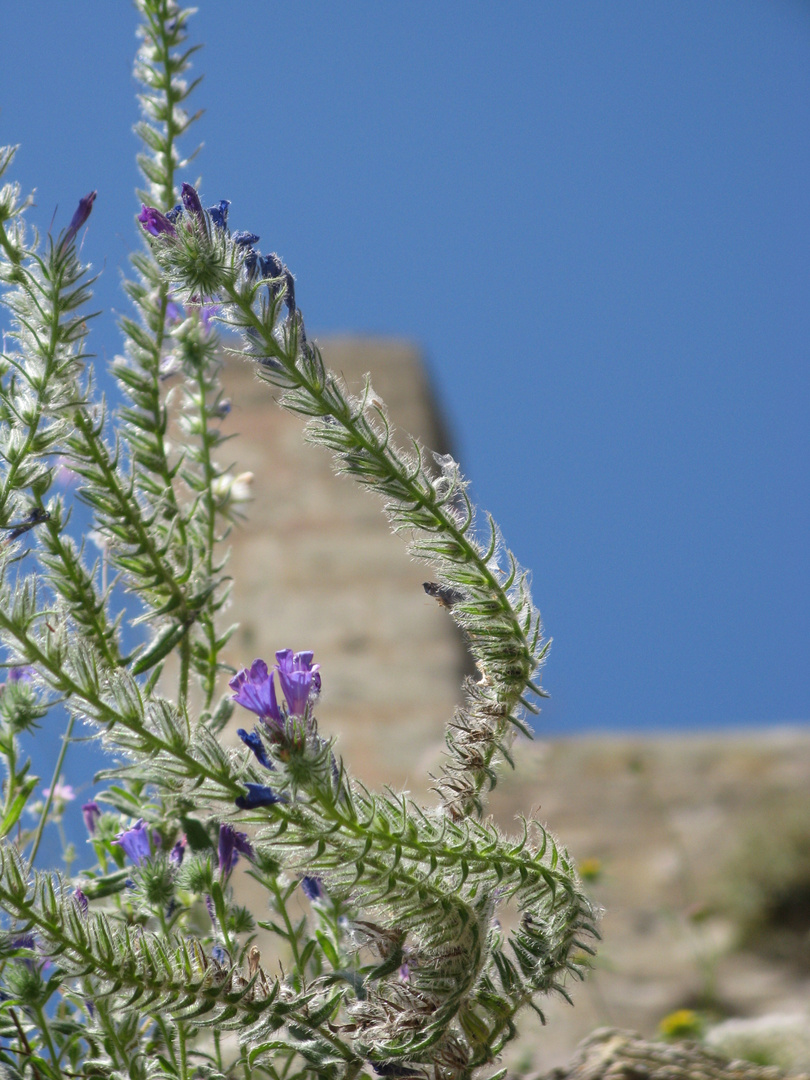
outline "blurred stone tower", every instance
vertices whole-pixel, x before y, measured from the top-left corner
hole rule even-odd
[[[241,627],[229,644],[228,659],[241,668],[258,656],[270,660],[277,649],[313,650],[321,668],[323,691],[317,717],[323,734],[339,736],[338,748],[353,775],[368,783],[424,788],[443,741],[443,729],[457,702],[467,663],[464,644],[451,619],[421,588],[431,571],[408,558],[403,538],[391,535],[378,499],[346,477],[335,476],[330,455],[302,438],[302,420],[277,408],[274,388],[258,379],[251,364],[229,358],[222,381],[233,406],[227,425],[239,436],[227,445],[237,473],[248,469],[254,476],[246,520],[232,532],[229,570],[234,582],[231,611]],[[419,354],[412,345],[398,340],[349,337],[318,340],[326,363],[344,377],[352,391],[360,392],[367,372],[399,432],[413,434],[429,449],[448,453],[448,437]]]

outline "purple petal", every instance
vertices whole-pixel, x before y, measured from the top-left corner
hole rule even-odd
[[[285,797],[274,793],[270,787],[253,783],[245,783],[247,794],[236,799],[235,804],[238,808],[246,810],[273,805],[279,802],[286,801]]]
[[[254,853],[246,834],[235,830],[232,826],[224,823],[220,826],[218,849],[219,870],[223,880],[227,879],[237,862],[240,853],[251,859]]]
[[[124,848],[126,854],[134,864],[138,865],[151,856],[151,843],[149,831],[143,820],[139,819],[135,826],[118,834],[112,842]]]
[[[81,199],[63,239],[62,246],[66,247],[72,242],[80,228],[85,224],[89,217],[92,210],[93,204],[97,195],[97,191],[93,191]]]
[[[207,208],[207,211],[213,222],[218,228],[225,229],[227,225],[228,211],[231,201],[222,199],[217,205]]]
[[[249,246],[254,244],[260,239],[259,235],[247,231],[241,230],[232,233],[231,239],[236,245],[243,246]]]
[[[313,678],[311,672],[296,671],[290,672],[279,670],[279,681],[291,715],[304,716],[309,701]]]
[[[237,703],[253,712],[264,720],[271,720],[281,724],[282,717],[277,703],[273,677],[264,660],[256,659],[249,669],[242,669],[228,684],[235,691],[233,698]]]
[[[324,899],[325,895],[321,880],[313,876],[304,876],[301,880],[301,888],[310,901],[319,901]]]
[[[156,208],[143,205],[142,210],[137,219],[143,226],[147,232],[154,236],[165,234],[172,236],[176,236],[176,230],[170,220]]]
[[[205,223],[205,217],[201,202],[195,189],[189,183],[183,183],[181,190],[181,198],[183,205],[187,212],[194,215],[201,223]]]
[[[237,729],[237,734],[244,744],[250,748],[258,761],[262,766],[269,770],[274,770],[274,765],[271,759],[268,757],[266,749],[258,731],[248,732],[244,729]]]
[[[94,835],[96,830],[96,825],[101,815],[101,810],[96,802],[92,801],[82,805],[82,812],[85,825],[90,836]]]

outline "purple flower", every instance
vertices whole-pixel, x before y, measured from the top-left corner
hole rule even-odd
[[[248,859],[253,859],[254,852],[246,834],[235,830],[232,826],[224,823],[220,826],[218,849],[219,870],[223,881],[229,877],[238,859],[240,853],[245,855]]]
[[[142,212],[138,215],[137,219],[143,226],[145,230],[153,236],[164,234],[172,236],[176,236],[176,230],[170,219],[154,207],[149,207],[142,205]]]
[[[118,834],[113,842],[123,847],[126,854],[134,864],[138,865],[151,856],[151,843],[149,831],[143,820],[139,819],[133,827]]]
[[[250,279],[254,276],[258,263],[258,254],[253,247],[249,247],[245,256],[243,265],[247,277]]]
[[[169,856],[169,860],[174,866],[179,868],[183,861],[185,849],[187,845],[187,839],[184,834],[176,843],[171,850]]]
[[[262,277],[267,278],[278,278],[283,276],[284,272],[284,265],[276,254],[273,253],[260,257],[259,264]]]
[[[240,231],[233,232],[231,238],[234,244],[241,246],[250,246],[257,242],[260,238],[258,235],[248,231]]]
[[[277,703],[272,670],[268,671],[266,663],[260,659],[256,659],[249,669],[242,669],[228,684],[234,692],[233,700],[256,714],[266,723],[272,721],[279,725],[283,723],[283,718]]]
[[[172,225],[175,225],[184,212],[184,209],[182,203],[177,203],[171,210],[166,213],[166,217]]]
[[[82,812],[85,825],[90,836],[94,836],[96,829],[96,825],[101,815],[101,810],[96,802],[92,801],[82,805]]]
[[[230,967],[230,958],[226,950],[220,944],[215,944],[211,950],[211,956],[214,961],[222,967]]]
[[[77,906],[81,915],[86,917],[89,907],[89,902],[87,897],[80,888],[77,888],[74,893],[73,899]]]
[[[280,685],[285,697],[291,716],[304,716],[311,695],[320,693],[321,683],[318,665],[312,665],[313,654],[311,651],[294,653],[290,648],[276,653]]]
[[[34,669],[27,665],[23,666],[18,666],[9,668],[7,677],[6,684],[15,684],[21,682],[30,682],[33,678]]]
[[[244,744],[251,749],[259,763],[268,770],[274,770],[274,764],[268,756],[266,749],[260,735],[257,731],[249,732],[241,728],[237,730],[237,734]]]
[[[304,876],[301,880],[301,888],[310,901],[315,902],[323,900],[326,895],[320,879],[313,876]]]
[[[61,248],[66,248],[74,239],[79,229],[85,224],[89,217],[92,210],[93,204],[97,195],[97,191],[93,191],[81,199],[68,228],[61,243]]]
[[[247,791],[247,795],[237,797],[235,804],[239,809],[248,810],[275,804],[286,800],[284,796],[275,794],[269,786],[246,782],[245,787]]]
[[[222,199],[217,205],[207,208],[207,212],[211,218],[214,225],[219,228],[224,229],[227,227],[228,210],[230,205],[230,201]]]
[[[284,273],[285,289],[285,294],[284,301],[290,314],[294,313],[296,308],[295,301],[295,290],[294,279],[291,273],[286,268]]]
[[[188,213],[194,215],[201,224],[205,225],[205,216],[202,205],[196,190],[190,184],[183,182],[181,190],[181,198],[183,206]]]

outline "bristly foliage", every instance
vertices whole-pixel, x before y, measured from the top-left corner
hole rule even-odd
[[[236,1077],[253,1070],[272,1079],[428,1076],[460,1080],[493,1063],[517,1031],[516,1016],[582,976],[595,934],[593,913],[569,857],[538,822],[525,820],[519,837],[506,837],[483,819],[484,801],[525,709],[533,709],[547,648],[527,580],[489,517],[477,518],[458,465],[396,432],[369,379],[359,397],[350,393],[306,335],[292,275],[278,255],[257,252],[253,233],[229,231],[226,199],[205,210],[193,186],[175,181],[184,165],[176,143],[197,117],[187,114],[188,17],[173,0],[135,0],[142,20],[136,74],[141,83],[142,248],[132,257],[134,278],[124,284],[134,312],[121,320],[124,350],[111,367],[123,401],[112,410],[98,393],[86,349],[92,278],[80,259],[80,234],[91,215],[95,192],[84,197],[63,233],[29,240],[23,222],[30,203],[11,182],[0,190],[0,284],[10,324],[0,367],[0,629],[8,675],[0,690],[0,754],[6,766],[0,821],[0,1036],[0,1068],[11,1076]],[[387,518],[435,578],[426,586],[462,628],[479,671],[448,729],[446,762],[435,782],[438,805],[426,808],[392,792],[371,793],[353,779],[314,719],[322,675],[311,654],[285,650],[236,674],[225,693],[222,653],[232,631],[218,622],[229,592],[222,543],[241,510],[240,481],[217,462],[225,414],[217,323],[241,336],[229,345],[281,392],[281,406],[306,418],[305,437],[332,451],[337,468],[382,497]],[[109,785],[82,808],[97,864],[75,876],[33,870],[43,831],[74,795],[59,773],[78,721],[90,723],[116,759],[101,779]],[[68,715],[60,756],[44,803],[32,803],[38,781],[20,754],[19,734],[56,723]],[[268,899],[260,926],[278,941],[281,974],[270,976],[255,944],[256,917],[236,900],[230,874],[240,856]],[[217,738],[237,704],[259,719],[237,753]],[[65,475],[92,516],[93,550],[73,536]],[[0,152],[0,175],[9,170],[15,150]],[[26,808],[37,813],[36,828],[23,827]],[[504,908],[514,915],[503,930],[495,916]]]

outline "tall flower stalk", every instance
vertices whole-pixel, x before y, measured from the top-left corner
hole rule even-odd
[[[124,400],[112,411],[99,396],[86,348],[92,278],[78,256],[81,231],[91,224],[95,192],[83,197],[61,235],[29,243],[23,221],[30,204],[12,182],[0,191],[0,279],[11,332],[0,363],[0,636],[10,674],[0,689],[0,752],[6,767],[0,824],[0,903],[7,916],[0,935],[0,1065],[43,1078],[90,1072],[132,1077],[238,1076],[254,1071],[273,1078],[433,1075],[454,1080],[483,1069],[498,1077],[498,1056],[517,1032],[517,1016],[582,976],[595,934],[592,911],[569,857],[538,821],[526,820],[518,837],[503,836],[482,813],[525,710],[534,710],[547,648],[527,580],[489,516],[477,516],[458,465],[398,433],[370,382],[353,396],[307,336],[292,274],[276,253],[261,254],[254,232],[231,231],[227,199],[206,208],[189,182],[177,144],[197,116],[188,114],[189,16],[172,0],[137,0],[142,32],[135,72],[142,85],[140,246],[126,290],[134,310],[120,322],[125,347],[111,368]],[[222,543],[241,510],[236,477],[218,461],[227,406],[220,383],[222,348],[216,325],[229,329],[228,343],[280,392],[280,406],[306,418],[304,436],[334,454],[339,469],[379,495],[391,526],[431,571],[427,586],[464,632],[478,670],[447,730],[447,753],[430,806],[358,785],[316,718],[322,677],[313,654],[283,649],[234,673],[221,658],[233,628],[220,625],[228,590]],[[60,709],[67,712],[66,746],[78,721],[90,724],[116,760],[83,810],[96,865],[74,877],[32,868],[44,829],[59,814],[60,762],[34,830],[23,825],[39,781],[21,758],[19,735],[49,725]],[[240,860],[266,894],[266,917],[257,925],[275,936],[283,965],[279,974],[256,949],[256,916],[237,903],[233,871]],[[93,514],[94,549],[72,536],[70,506],[53,481],[62,466],[78,476],[76,495]],[[241,713],[240,750],[225,749],[218,736],[236,709]],[[0,156],[0,172],[12,166],[10,149]]]

